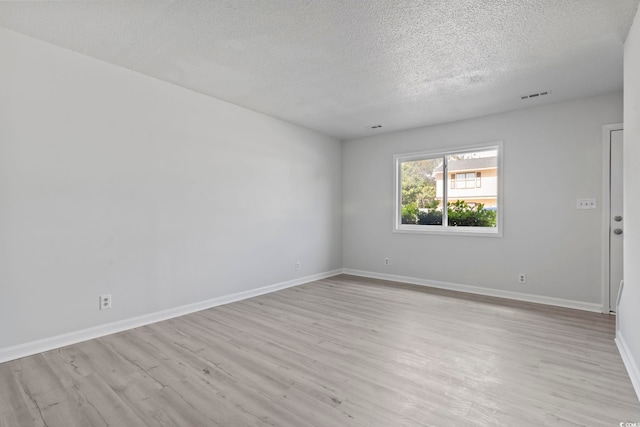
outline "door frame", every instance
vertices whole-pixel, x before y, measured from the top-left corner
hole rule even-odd
[[[603,151],[603,179],[602,200],[601,204],[602,208],[602,276],[602,312],[607,314],[611,312],[610,299],[610,210],[610,200],[611,170],[610,166],[611,162],[611,132],[621,130],[623,130],[623,123],[617,123],[613,124],[603,125],[602,129],[603,143],[602,141]]]

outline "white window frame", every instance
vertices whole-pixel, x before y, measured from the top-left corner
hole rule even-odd
[[[400,233],[477,236],[492,237],[502,237],[504,213],[503,204],[504,200],[503,187],[503,164],[504,150],[502,141],[434,150],[394,155],[394,201],[393,232]],[[402,224],[401,164],[405,162],[440,157],[444,158],[443,177],[443,206],[446,206],[449,189],[449,174],[446,163],[446,156],[475,151],[486,151],[488,150],[497,150],[497,212],[496,227],[471,227],[447,226],[447,220],[446,209],[443,209],[443,225],[432,225]]]

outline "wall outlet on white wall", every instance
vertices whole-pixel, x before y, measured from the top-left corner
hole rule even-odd
[[[295,266],[295,271],[300,271],[301,269],[301,263],[300,261],[296,261]]]
[[[385,258],[384,261],[384,265],[388,265],[390,264],[390,260],[389,258]]]
[[[521,283],[526,283],[526,274],[524,273],[520,273],[518,276],[518,282]]]
[[[110,309],[112,306],[112,299],[111,294],[103,294],[105,295],[100,295],[99,300],[100,298],[100,310]]]

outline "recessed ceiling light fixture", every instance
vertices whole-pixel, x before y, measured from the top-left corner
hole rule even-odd
[[[545,96],[551,93],[551,91],[546,91],[542,92],[536,93],[521,96],[520,99],[522,100],[539,97],[544,96]]]

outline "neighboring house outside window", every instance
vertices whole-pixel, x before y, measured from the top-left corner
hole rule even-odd
[[[449,180],[450,189],[448,193],[448,202],[454,202],[458,200],[463,200],[468,204],[473,206],[478,204],[482,204],[487,208],[497,208],[497,185],[498,181],[497,172],[497,156],[493,154],[486,157],[482,157],[458,159],[451,159],[448,164]],[[436,197],[442,206],[443,190],[443,180],[442,165],[434,170],[436,182]]]

